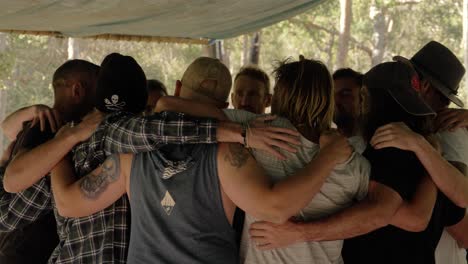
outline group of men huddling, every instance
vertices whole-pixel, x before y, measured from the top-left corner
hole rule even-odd
[[[99,66],[85,60],[69,60],[59,67],[53,75],[54,106],[35,105],[15,111],[2,122],[2,130],[12,141],[0,159],[0,263],[341,263],[466,263],[465,249],[468,245],[468,219],[465,208],[468,204],[468,110],[448,108],[451,102],[463,108],[457,93],[465,68],[451,51],[438,42],[431,41],[409,59],[397,55],[393,61],[378,64],[363,75],[350,69],[339,69],[332,75],[322,62],[300,56],[299,61],[287,60],[276,66],[272,92],[268,75],[256,66],[243,67],[233,80],[229,71],[218,59],[201,57],[192,62],[175,85],[174,96],[168,96],[164,85],[156,80],[147,81],[144,71],[132,57],[114,53],[108,55]],[[229,94],[235,109],[227,109]],[[271,116],[264,113],[271,106]]]

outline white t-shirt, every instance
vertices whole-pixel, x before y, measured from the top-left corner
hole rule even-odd
[[[370,163],[358,153],[354,152],[348,161],[335,167],[317,195],[300,213],[299,218],[305,221],[326,217],[352,205],[354,201],[363,199],[367,194],[370,170]],[[342,263],[341,253],[343,240],[322,242],[299,243],[286,248],[267,251],[261,251],[256,249],[254,244],[252,244],[248,233],[250,225],[256,220],[250,216],[246,215],[240,251],[242,263],[263,263],[267,264],[276,263]],[[297,154],[279,150],[289,159],[281,161],[264,152],[253,150],[253,155],[275,182],[285,178],[302,168],[312,160],[319,151],[319,146],[301,136],[302,147],[299,148]],[[259,116],[248,112],[236,110],[224,110],[230,120],[237,122],[247,122]],[[278,118],[273,121],[273,125],[288,128],[295,128],[287,119]]]
[[[441,144],[442,154],[445,159],[449,161],[456,161],[468,165],[468,131],[465,129],[459,129],[453,132],[444,132],[438,133],[438,137]],[[436,249],[435,256],[437,264],[466,264],[466,251],[458,246],[457,242],[445,229]]]

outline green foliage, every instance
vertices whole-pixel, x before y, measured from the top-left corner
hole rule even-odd
[[[376,20],[371,18],[371,9],[373,8],[384,15],[387,24],[386,41],[383,60],[390,60],[395,54],[410,56],[429,40],[434,39],[443,43],[451,49],[462,59],[463,55],[462,44],[462,0],[426,0],[422,1],[394,0],[354,0],[352,8],[353,18],[351,29],[352,39],[349,46],[347,66],[363,72],[367,71],[372,65],[372,53],[375,49],[375,26]],[[7,99],[6,113],[11,112],[23,106],[35,103],[51,104],[53,97],[51,86],[51,77],[55,69],[67,59],[67,39],[62,39],[21,35],[9,35],[3,40],[7,46],[3,51],[0,47],[0,88],[7,91]],[[276,62],[291,57],[296,60],[299,54],[325,62],[331,70],[335,70],[340,16],[339,0],[325,1],[308,12],[261,30],[260,67],[271,73]],[[144,68],[148,78],[155,78],[164,82],[171,92],[176,80],[180,78],[187,65],[196,57],[203,55],[204,46],[186,44],[113,41],[100,41],[75,39],[79,52],[79,57],[99,64],[107,53],[116,52],[133,56]],[[225,40],[224,47],[229,58],[231,72],[235,74],[243,64],[244,50],[244,35],[236,38]]]

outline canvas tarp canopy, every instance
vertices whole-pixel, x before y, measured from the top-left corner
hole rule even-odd
[[[0,32],[10,32],[75,37],[111,38],[118,37],[134,39],[203,43],[210,39],[224,39],[255,31],[261,28],[302,13],[318,4],[322,0],[130,0],[0,0]]]

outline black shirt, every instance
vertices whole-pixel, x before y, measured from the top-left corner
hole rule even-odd
[[[464,216],[465,210],[455,205],[442,193],[438,193],[432,216],[427,228],[422,232],[409,232],[390,225],[361,236],[345,240],[343,251],[343,256],[345,263],[389,263],[428,264],[435,263],[434,253],[445,226],[450,226],[459,222]],[[368,147],[363,154],[371,163],[371,179],[392,188],[405,200],[411,199],[425,173],[425,169],[416,157],[414,153],[393,148],[378,150]]]
[[[34,222],[26,226],[17,229],[11,232],[0,232],[0,264],[6,264],[10,263],[13,264],[46,263],[52,252],[58,243],[58,239],[55,218],[52,210],[46,213]],[[31,149],[45,142],[54,137],[54,134],[49,130],[41,132],[38,125],[30,129],[28,122],[18,136],[13,150],[12,157],[21,149]],[[1,190],[3,196],[6,190]],[[3,173],[0,179],[3,180]]]

